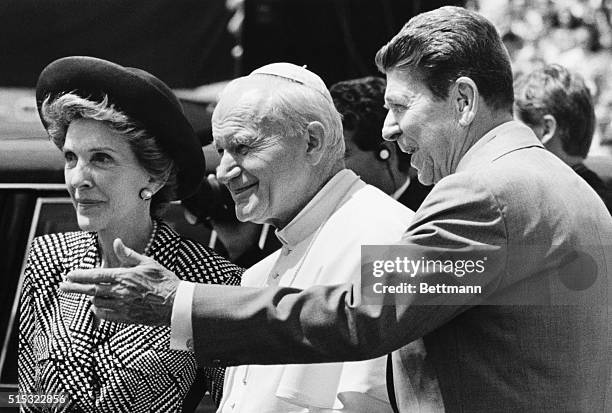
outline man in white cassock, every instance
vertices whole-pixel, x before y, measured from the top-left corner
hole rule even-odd
[[[266,66],[229,84],[223,93],[213,115],[213,137],[221,158],[216,177],[231,190],[239,220],[274,224],[282,248],[248,270],[243,276],[242,285],[257,287],[274,285],[304,288],[318,284],[360,283],[360,254],[362,244],[386,244],[397,240],[408,226],[413,213],[376,188],[366,184],[344,166],[344,147],[341,119],[322,80],[306,69],[285,62]],[[385,381],[385,356],[370,360],[357,362],[299,365],[250,365],[227,368],[223,396],[219,412],[293,412],[320,409],[347,411],[390,412]],[[189,303],[185,308],[187,314],[192,310]]]

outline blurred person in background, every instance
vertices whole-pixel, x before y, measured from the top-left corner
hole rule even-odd
[[[600,36],[598,28],[595,24],[583,22],[572,31],[575,46],[561,53],[555,58],[550,60],[549,63],[556,63],[579,75],[583,78],[591,92],[594,102],[598,101],[602,91],[609,87],[612,82],[609,78],[610,65],[612,61],[610,53],[603,48],[600,42]]]
[[[371,76],[362,78],[338,82],[330,87],[330,92],[336,108],[342,116],[343,132],[346,147],[345,156],[346,167],[356,172],[365,182],[375,186],[414,211],[418,209],[432,187],[420,183],[416,177],[416,171],[410,168],[410,155],[402,152],[396,144],[382,139],[381,131],[387,112],[384,106],[384,97],[386,82],[383,78]]]
[[[568,70],[561,65],[551,64],[520,77],[515,83],[515,115],[531,128],[547,149],[560,158],[588,183],[600,196],[612,215],[612,189],[608,187],[596,173],[586,167],[584,163],[590,148],[596,123],[593,102],[590,92],[581,76]]]
[[[596,107],[596,113],[597,133],[600,143],[600,144],[607,145],[607,150],[608,154],[612,155],[612,88],[608,88],[600,95],[598,104]]]
[[[510,53],[515,76],[526,74],[539,69],[547,64],[557,63],[581,75],[584,79],[592,94],[596,112],[600,118],[608,118],[607,97],[612,89],[612,78],[608,75],[612,64],[612,0],[577,1],[523,0],[481,0],[472,3],[471,7],[479,11],[492,20],[502,35]],[[596,130],[594,146],[611,142],[612,138]]]
[[[186,408],[185,399],[196,376],[196,360],[190,352],[168,351],[170,332],[169,327],[132,325],[103,320],[94,314],[90,300],[81,295],[60,293],[58,287],[64,276],[72,269],[116,267],[119,262],[112,250],[117,237],[135,250],[155,259],[183,279],[199,283],[238,284],[242,270],[202,245],[182,237],[160,218],[171,200],[189,197],[198,187],[206,166],[200,145],[175,96],[165,84],[147,72],[90,57],[68,57],[53,62],[44,69],[37,84],[37,103],[41,119],[53,143],[64,153],[66,185],[75,209],[80,232],[52,234],[37,237],[30,248],[21,299],[19,339],[19,389],[22,393],[65,394],[69,397],[61,411],[103,411],[124,412],[147,411],[179,412]],[[215,396],[219,398],[223,377],[223,370],[206,369],[206,378]],[[100,287],[140,291],[143,287],[136,282],[128,285]],[[167,300],[165,296],[156,296],[156,300]],[[27,412],[37,406],[25,406]]]

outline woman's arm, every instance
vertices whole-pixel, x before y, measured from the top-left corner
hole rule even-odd
[[[32,255],[30,253],[24,274],[24,280],[20,300],[19,334],[18,335],[18,383],[19,395],[36,394],[36,362],[33,347],[33,341],[37,323],[34,308],[34,289],[32,285]],[[30,412],[39,411],[35,405],[21,405],[21,411]]]

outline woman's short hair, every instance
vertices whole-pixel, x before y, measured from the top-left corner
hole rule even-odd
[[[155,181],[166,182],[161,189],[155,193],[152,199],[150,212],[152,217],[160,217],[175,196],[177,187],[176,174],[176,166],[173,161],[159,146],[155,137],[148,132],[141,123],[130,118],[111,104],[106,96],[99,102],[83,98],[74,93],[66,93],[51,101],[48,96],[44,101],[41,108],[41,115],[48,124],[48,133],[51,140],[59,149],[63,148],[68,128],[71,122],[77,119],[89,119],[101,121],[112,130],[125,137],[139,163]]]
[[[485,102],[497,110],[512,111],[513,95],[513,80],[510,59],[497,31],[493,24],[479,14],[459,7],[446,6],[435,10],[417,15],[408,21],[398,34],[377,52],[375,60],[379,69],[384,73],[392,69],[405,70],[415,70],[435,97],[442,99],[447,98],[451,84],[459,78],[464,76],[473,80]]]
[[[515,107],[518,118],[531,127],[541,124],[544,115],[549,114],[555,118],[557,125],[556,134],[560,137],[562,148],[568,155],[586,158],[592,141],[595,125],[595,114],[591,94],[582,77],[557,64],[551,64],[523,76],[516,81]]]

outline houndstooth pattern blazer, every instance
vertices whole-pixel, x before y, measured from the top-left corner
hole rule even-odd
[[[170,412],[181,411],[182,403],[196,375],[196,363],[192,353],[169,349],[170,328],[165,326],[152,327],[111,322],[97,319],[90,310],[92,305],[86,295],[61,293],[57,287],[69,270],[93,268],[98,258],[97,238],[95,233],[82,232],[43,235],[34,240],[28,258],[20,306],[19,351],[18,363],[19,389],[21,393],[64,394],[70,399],[66,404],[42,408],[38,406],[25,406],[24,411],[141,412]],[[166,224],[159,222],[150,251],[152,257],[182,279],[195,282],[229,284],[238,285],[243,270],[196,242],[181,237]],[[207,370],[206,375],[212,386],[213,397],[219,397],[223,386],[223,370]]]

